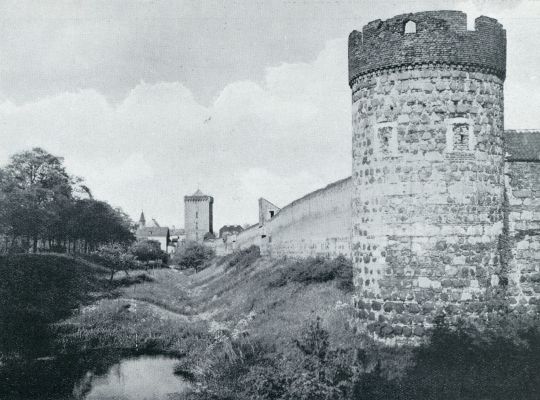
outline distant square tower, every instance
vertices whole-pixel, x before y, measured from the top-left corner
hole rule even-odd
[[[213,197],[208,195],[203,194],[199,189],[192,196],[184,196],[185,210],[185,222],[186,242],[194,241],[195,242],[202,242],[208,233],[213,234]]]

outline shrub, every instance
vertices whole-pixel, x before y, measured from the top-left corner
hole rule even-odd
[[[271,283],[271,286],[283,286],[290,282],[295,282],[302,283],[307,285],[313,283],[320,283],[335,280],[339,288],[346,291],[350,291],[353,287],[352,276],[352,263],[347,259],[341,255],[334,259],[328,259],[321,257],[312,258],[296,261],[289,267],[283,269],[277,279]]]
[[[232,268],[235,268],[237,271],[253,264],[257,259],[261,257],[260,249],[257,245],[253,245],[248,248],[234,251],[228,258],[228,261],[225,266],[225,270],[227,271]]]
[[[331,345],[332,333],[323,328],[321,319],[317,318],[308,325],[295,342],[296,352],[291,354],[282,354],[274,347],[246,337],[220,342],[221,346],[212,346],[204,373],[200,378],[200,392],[192,398],[203,399],[270,399],[343,400],[364,399],[383,400],[390,399],[413,400],[458,399],[540,399],[540,326],[526,326],[515,335],[513,330],[503,333],[499,330],[484,329],[480,331],[475,328],[462,325],[452,329],[443,319],[438,319],[430,341],[413,350],[410,362],[411,351],[351,340],[336,347]],[[388,372],[388,356],[394,364],[398,358],[406,359],[406,366],[397,374]]]
[[[453,330],[443,318],[439,318],[429,343],[417,348],[414,353],[415,364],[407,373],[403,385],[412,398],[436,399],[540,399],[540,330],[539,325],[518,331],[516,338],[511,330],[505,333],[488,329],[480,331],[475,328],[460,324]]]
[[[193,242],[186,245],[186,247],[175,254],[173,261],[174,264],[178,265],[180,269],[187,269],[194,268],[197,272],[205,268],[209,265],[209,261],[215,256],[214,250],[205,245]]]

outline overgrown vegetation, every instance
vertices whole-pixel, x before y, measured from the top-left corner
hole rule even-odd
[[[465,323],[451,328],[443,318],[438,319],[430,341],[416,349],[384,347],[352,329],[348,323],[351,309],[346,303],[352,283],[352,267],[346,259],[327,260],[320,258],[301,261],[290,260],[272,261],[261,258],[257,248],[250,248],[226,257],[193,275],[165,269],[127,277],[108,282],[110,270],[77,262],[71,257],[28,255],[0,257],[0,347],[0,379],[10,378],[9,385],[0,385],[0,398],[17,390],[26,390],[27,398],[36,398],[41,381],[60,376],[56,369],[63,365],[72,365],[58,388],[44,385],[54,399],[70,395],[73,386],[87,371],[100,372],[127,355],[150,353],[170,354],[181,358],[176,372],[194,382],[191,399],[228,400],[245,399],[308,400],[396,399],[400,400],[471,399],[535,399],[540,397],[540,326],[537,316],[527,320],[506,314],[492,317],[490,325],[479,329]],[[34,358],[56,353],[57,361],[42,367]],[[30,374],[28,368],[39,368],[38,374]]]
[[[225,263],[225,270],[227,271],[233,268],[237,271],[243,269],[252,265],[257,259],[261,257],[260,248],[257,246],[253,245],[248,248],[234,251],[233,253],[224,257],[221,262]]]
[[[187,244],[184,248],[177,251],[172,260],[172,264],[178,266],[180,270],[193,269],[197,272],[209,266],[209,262],[215,257],[215,251],[211,248],[199,243],[193,242]]]
[[[351,338],[349,345],[331,346],[330,332],[322,326],[321,320],[316,318],[295,342],[297,351],[291,355],[283,354],[270,344],[254,341],[247,336],[215,340],[220,344],[212,347],[212,360],[200,378],[203,384],[191,395],[193,399],[288,399],[323,400],[368,399],[372,400],[401,399],[405,400],[440,399],[537,399],[540,395],[540,331],[537,325],[519,330],[516,337],[489,330],[481,332],[473,328],[462,325],[454,329],[450,328],[442,318],[438,320],[430,342],[412,350],[408,349],[385,348],[367,340],[359,341],[358,334]],[[395,361],[400,358],[404,359],[401,371],[390,371],[381,362],[383,352],[390,352]]]
[[[292,265],[282,269],[278,278],[270,284],[273,286],[283,286],[289,282],[298,282],[307,285],[314,283],[319,283],[331,281],[336,281],[338,287],[344,290],[352,290],[353,286],[352,262],[341,255],[334,259],[322,258],[324,257],[309,258],[295,261]]]
[[[46,354],[50,350],[49,335],[49,324],[69,316],[72,310],[92,299],[91,293],[101,290],[104,286],[100,277],[106,270],[96,269],[86,265],[82,265],[72,258],[49,255],[11,255],[9,256],[0,256],[0,355],[7,357],[22,357],[26,354]]]

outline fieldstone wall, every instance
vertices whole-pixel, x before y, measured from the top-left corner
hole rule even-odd
[[[510,304],[531,312],[537,309],[533,306],[540,304],[540,293],[540,165],[539,161],[508,161],[505,168],[507,184],[507,203],[508,209],[507,226],[509,239],[508,270],[508,294]]]

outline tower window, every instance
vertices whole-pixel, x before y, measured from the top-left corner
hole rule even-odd
[[[196,218],[198,218],[198,210],[196,213]]]
[[[405,34],[412,34],[416,33],[416,23],[412,21],[408,21],[405,25]]]
[[[446,128],[446,153],[457,152],[472,152],[475,150],[476,142],[473,126],[473,121],[466,118],[458,117],[460,118],[450,118],[445,120]]]
[[[454,151],[465,151],[469,150],[469,128],[467,124],[455,124],[453,130],[454,136],[453,140],[454,144]]]
[[[270,212],[269,210],[270,218],[274,217],[274,210],[271,210]]]
[[[397,156],[398,151],[397,132],[396,128],[395,123],[380,123],[375,128],[376,133],[375,138],[375,150],[379,155],[386,156]]]

